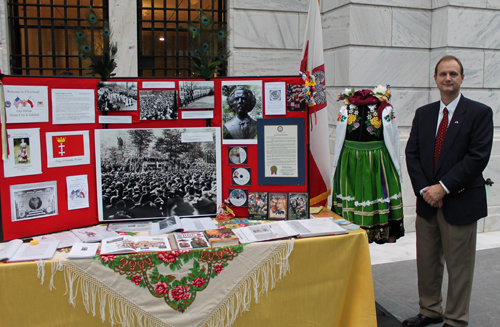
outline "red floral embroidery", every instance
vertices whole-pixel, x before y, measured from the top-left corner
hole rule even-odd
[[[168,284],[162,281],[158,281],[155,285],[155,293],[158,294],[167,294],[168,292]]]
[[[139,285],[140,284],[142,280],[141,276],[135,275],[137,276],[134,276],[131,280],[135,285]]]
[[[110,261],[115,261],[113,260],[117,257],[114,255],[110,255],[112,256],[101,256],[101,260],[102,260],[106,263],[108,263]]]
[[[214,267],[214,271],[218,274],[219,274],[223,271],[224,267],[221,265],[217,265]]]
[[[192,283],[196,288],[199,288],[203,286],[204,284],[205,286],[206,280],[204,278],[198,277],[194,279]]]
[[[158,258],[162,260],[164,262],[168,262],[172,263],[176,261],[180,254],[181,253],[177,251],[175,252],[159,252],[158,254]]]
[[[177,301],[190,299],[191,295],[189,292],[189,286],[183,286],[185,287],[179,286],[176,287],[176,288],[172,290],[172,297]]]

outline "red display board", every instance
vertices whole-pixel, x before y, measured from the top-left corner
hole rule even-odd
[[[97,210],[95,149],[94,130],[104,128],[115,129],[162,128],[219,127],[223,127],[221,89],[223,82],[228,81],[262,81],[262,91],[265,84],[271,82],[284,82],[288,85],[304,84],[300,76],[254,77],[222,77],[214,79],[215,101],[213,112],[214,119],[182,119],[183,108],[179,109],[178,120],[140,120],[140,111],[120,111],[102,112],[97,110],[97,83],[102,80],[95,78],[73,77],[24,77],[4,76],[2,80],[3,85],[38,86],[47,86],[49,98],[49,121],[41,123],[6,123],[6,129],[40,128],[41,174],[12,177],[5,177],[3,165],[0,165],[1,224],[4,241],[92,225],[99,223]],[[222,179],[222,199],[229,198],[228,189],[245,189],[251,192],[307,192],[307,177],[304,185],[258,185],[258,144],[241,144],[247,148],[248,162],[243,165],[229,165],[228,147],[239,146],[234,144],[229,145],[223,143],[221,147]],[[46,182],[48,181],[57,181],[57,193],[58,215],[33,219],[12,221],[10,189],[14,185]],[[52,124],[52,104],[51,89],[90,89],[95,91],[96,118],[94,123],[84,124]],[[70,132],[72,131],[89,131],[90,147],[90,164],[48,168],[46,142],[45,135],[49,132]],[[66,187],[66,176],[87,175],[89,190],[89,208],[68,210]],[[175,82],[175,90],[179,91],[179,81],[203,81],[199,79],[157,79],[135,78],[113,78],[109,82],[137,82],[137,93],[142,90],[143,82]],[[233,168],[248,167],[252,170],[250,185],[233,185],[232,180]],[[307,111],[289,111],[283,116],[269,116],[265,114],[265,95],[263,91],[262,98],[263,118],[303,118],[307,132]],[[105,114],[112,116],[132,116],[132,124],[98,124],[99,116]],[[232,207],[237,217],[247,217],[248,211],[246,207]],[[306,162],[305,170],[309,169]],[[307,144],[307,134],[304,140]],[[307,157],[306,151],[303,155]]]

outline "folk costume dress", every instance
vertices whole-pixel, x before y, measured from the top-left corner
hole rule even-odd
[[[383,102],[373,95],[372,90],[362,90],[356,92],[344,100],[345,105],[340,108],[336,132],[335,153],[333,168],[333,201],[332,210],[346,219],[356,224],[367,231],[369,242],[386,243],[391,235],[397,239],[404,235],[403,212],[401,185],[401,168],[399,152],[399,137],[393,107],[387,103],[388,97],[382,97]]]

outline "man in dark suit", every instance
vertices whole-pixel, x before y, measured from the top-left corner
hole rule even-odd
[[[469,319],[469,308],[475,260],[477,220],[487,215],[485,183],[482,173],[488,163],[492,147],[493,133],[493,114],[490,107],[464,97],[459,91],[464,78],[463,66],[459,60],[452,56],[444,56],[436,65],[434,78],[442,100],[421,107],[416,111],[406,149],[406,158],[408,171],[417,200],[416,206],[417,266],[420,313],[416,316],[405,320],[403,324],[410,327],[420,327],[443,322],[445,327],[452,326],[456,327],[467,326]],[[443,313],[441,289],[445,262],[448,271],[449,281],[446,307]]]

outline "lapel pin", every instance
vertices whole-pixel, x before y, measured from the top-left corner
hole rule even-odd
[[[457,121],[455,121],[455,124],[459,124],[459,122]]]

